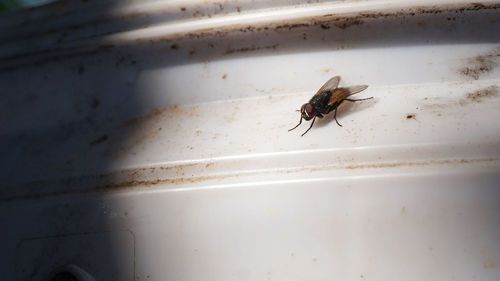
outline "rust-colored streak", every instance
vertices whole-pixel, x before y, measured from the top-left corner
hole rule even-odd
[[[217,166],[215,163],[192,163],[168,167],[148,168],[135,169],[100,175],[75,177],[53,181],[42,181],[23,184],[26,188],[31,186],[31,190],[15,196],[1,198],[0,202],[6,202],[20,200],[38,199],[44,197],[83,193],[102,192],[113,192],[143,187],[148,187],[160,185],[173,186],[188,184],[193,184],[212,181],[220,181],[231,178],[237,178],[243,175],[249,176],[266,173],[265,171],[251,171],[220,175],[210,174],[210,170]],[[498,161],[495,157],[491,159],[482,159],[444,160],[420,162],[409,162],[377,163],[337,166],[331,166],[308,168],[301,168],[297,167],[289,168],[278,171],[278,173],[286,174],[303,171],[321,171],[335,169],[345,169],[349,170],[362,169],[375,169],[409,167],[427,167],[431,165],[462,165],[476,163],[484,163]],[[58,186],[58,190],[50,192],[40,192],[40,186],[50,186]],[[198,176],[194,176],[193,172],[202,170],[209,175]],[[168,174],[165,172],[174,172],[176,176],[171,173],[162,179],[162,174]],[[276,170],[266,172],[269,173],[276,173]],[[155,171],[163,171],[155,175]],[[191,175],[192,176],[185,176],[185,172]],[[150,180],[148,177],[157,177]]]

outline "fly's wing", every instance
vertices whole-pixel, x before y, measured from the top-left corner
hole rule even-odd
[[[335,76],[328,80],[317,92],[318,93],[320,93],[324,91],[332,91],[337,88],[338,85],[340,81],[340,76]]]
[[[366,85],[362,85],[358,86],[355,86],[343,88],[339,88],[335,89],[328,103],[329,106],[341,101],[346,98],[350,96],[360,92],[364,90],[369,87]]]

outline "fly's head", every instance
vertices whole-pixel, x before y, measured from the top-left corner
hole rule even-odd
[[[316,112],[314,107],[312,104],[308,103],[304,104],[303,104],[300,111],[301,113],[302,118],[306,120],[307,121],[311,120],[312,118],[316,116]]]

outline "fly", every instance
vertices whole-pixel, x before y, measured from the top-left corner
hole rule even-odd
[[[347,97],[351,96],[364,90],[369,86],[364,85],[341,88],[337,87],[340,81],[340,76],[335,76],[326,82],[309,101],[308,103],[303,104],[300,110],[301,116],[298,124],[288,131],[294,130],[296,128],[300,125],[304,118],[306,121],[313,120],[310,126],[301,136],[305,135],[312,127],[316,118],[316,117],[323,118],[323,116],[334,110],[334,118],[337,124],[342,127],[336,118],[337,110],[338,106],[344,101],[354,102],[372,99],[373,97],[361,99],[351,99]]]

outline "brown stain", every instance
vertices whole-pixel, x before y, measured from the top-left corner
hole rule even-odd
[[[176,105],[153,109],[144,115],[129,119],[123,122],[122,126],[127,127],[124,131],[131,131],[134,133],[128,136],[126,141],[118,148],[111,148],[105,153],[109,156],[114,157],[119,157],[119,154],[126,153],[132,149],[136,149],[153,142],[162,133],[164,124],[172,122],[180,117],[184,118],[198,118],[200,115],[199,110],[199,106],[192,106],[180,107]],[[120,134],[119,126],[115,131]]]
[[[467,99],[474,102],[481,102],[483,99],[497,96],[499,91],[499,87],[495,85],[492,85],[492,86],[466,94],[466,99]]]
[[[133,180],[116,183],[107,184],[96,188],[96,190],[102,190],[100,191],[112,189],[113,190],[117,189],[130,188],[141,186],[153,186],[162,184],[169,185],[167,184],[177,185],[191,183],[197,183],[212,180],[221,180],[227,178],[233,177],[237,177],[237,175],[226,175],[222,176],[218,175],[219,176],[211,176],[191,177],[167,179],[143,180]]]
[[[489,159],[477,159],[469,160],[463,159],[459,161],[449,160],[436,161],[416,162],[409,162],[387,163],[366,164],[354,165],[349,165],[345,166],[345,169],[360,169],[381,168],[387,168],[410,167],[419,167],[419,166],[423,167],[431,165],[446,164],[444,165],[457,164],[469,164],[473,163],[486,162],[496,161],[499,159],[493,158]]]
[[[467,65],[459,70],[459,73],[465,76],[470,77],[476,80],[478,80],[481,75],[490,72],[499,65],[500,61],[500,47],[498,47],[485,54],[466,59]]]
[[[261,50],[271,49],[274,50],[280,45],[277,44],[273,44],[275,45],[265,46],[254,46],[241,48],[235,49],[227,49],[224,54],[224,55],[228,55],[236,53],[253,52]]]
[[[221,78],[224,79],[226,79],[228,75],[227,74],[223,74]]]
[[[178,111],[178,107],[177,105],[173,105],[173,106],[164,107],[162,108],[154,109],[150,111],[144,115],[129,119],[123,123],[127,126],[136,126],[143,123],[150,121],[159,119],[160,116],[165,114],[168,110],[173,112]]]
[[[196,171],[200,171],[211,167],[217,163],[191,163],[166,167],[159,167],[154,169],[164,172],[172,172],[179,176],[174,177],[150,179],[145,178],[145,174],[150,175],[151,168],[143,168],[126,170],[112,173],[89,176],[83,176],[67,178],[51,181],[36,181],[23,184],[26,187],[32,187],[30,191],[23,194],[0,198],[0,202],[9,202],[19,200],[39,199],[48,196],[55,196],[71,194],[82,194],[96,192],[112,192],[142,187],[149,187],[159,185],[175,185],[190,184],[211,181],[220,181],[225,179],[241,177],[242,173],[218,175],[194,176],[184,176],[184,174],[191,174]],[[498,161],[498,159],[494,159],[452,160],[433,161],[423,162],[389,163],[383,163],[330,167],[308,168],[307,171],[315,171],[335,168],[342,169],[368,169],[427,166],[439,164],[454,165]],[[48,184],[55,186],[60,186],[59,190],[48,192],[41,192],[40,186],[47,186]],[[291,168],[283,171],[283,173],[288,173],[299,170],[303,172],[304,168]],[[262,170],[257,172],[252,172],[244,173],[245,176],[249,176],[262,173]]]
[[[346,29],[352,26],[359,25],[363,24],[363,21],[360,19],[352,18],[354,19],[350,19],[340,20],[335,22],[332,24],[341,29]]]
[[[107,139],[108,141],[108,136],[106,135],[104,135],[90,142],[90,145],[95,145],[106,141]]]
[[[317,26],[324,29],[328,29],[332,25],[342,29],[361,24],[367,19],[406,17],[429,14],[452,13],[462,13],[467,11],[490,10],[495,10],[500,8],[500,4],[465,3],[443,7],[439,7],[434,5],[426,6],[420,6],[396,11],[384,12],[362,12],[350,15],[341,15],[329,14],[317,17],[306,17],[287,22],[269,23],[259,24],[251,26],[247,25],[233,25],[222,28],[206,28],[188,33],[152,38],[136,39],[135,43],[152,44],[173,42],[177,40],[197,38],[224,36],[231,32],[266,32],[270,30],[280,31],[285,30],[290,30],[303,27]],[[0,67],[0,71],[11,71],[17,69],[22,66],[45,63],[51,61],[57,61],[76,57],[80,58],[87,55],[94,55],[100,52],[108,52],[117,47],[113,44],[102,44],[72,52],[68,52],[64,54],[46,54],[45,50],[32,54],[36,59],[29,62],[13,64]],[[13,55],[2,58],[3,61],[14,60],[25,56],[25,54],[13,54]],[[473,75],[474,69],[463,69],[467,75]],[[194,11],[193,16],[205,16],[199,11]],[[231,52],[244,52],[246,48],[234,49]],[[265,48],[270,46],[254,46],[249,49],[256,48]]]
[[[401,209],[401,214],[405,214],[406,212],[406,208],[404,205]]]

